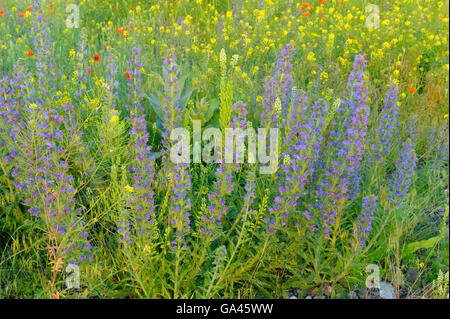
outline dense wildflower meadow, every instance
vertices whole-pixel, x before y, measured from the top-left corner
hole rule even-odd
[[[295,0],[120,0],[0,0],[0,298],[448,298],[449,244],[448,216],[449,150],[449,2],[442,0],[311,0],[307,2]],[[248,132],[227,144],[226,129]],[[186,150],[179,141],[188,143],[184,162],[172,159]],[[257,141],[257,153],[251,153],[253,140]],[[188,132],[179,138],[174,138],[174,132]],[[224,136],[207,134],[219,130]]]

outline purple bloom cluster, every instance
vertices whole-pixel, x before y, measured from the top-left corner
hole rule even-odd
[[[408,138],[401,148],[399,156],[396,162],[396,170],[393,175],[389,179],[388,183],[391,193],[389,199],[394,206],[398,207],[402,206],[409,190],[416,165],[417,158],[414,149],[414,145],[411,138]]]
[[[355,240],[352,241],[353,246],[352,251],[356,254],[364,248],[366,244],[366,241],[369,235],[372,228],[372,222],[374,218],[374,214],[377,203],[377,196],[373,195],[365,196],[363,200],[361,213],[358,217],[356,223],[356,227]]]
[[[140,84],[142,82],[140,70],[143,66],[141,62],[141,54],[139,49],[133,49],[129,64],[130,71],[131,75],[127,82],[127,86],[129,90],[127,95],[131,101],[131,105],[127,103],[127,107],[131,109],[129,118],[128,118],[131,128],[129,132],[130,138],[130,156],[133,160],[129,170],[132,174],[133,184],[133,190],[130,195],[130,199],[128,203],[133,209],[135,228],[140,237],[149,237],[152,233],[152,225],[154,221],[154,193],[152,187],[155,175],[153,169],[154,159],[150,152],[152,147],[147,145],[149,137],[144,111],[141,105],[141,101],[143,96]]]
[[[276,220],[274,218],[266,217],[265,216],[264,221],[266,224],[266,228],[265,230],[267,234],[272,234],[272,235],[276,233],[275,224],[276,226]]]
[[[141,79],[143,65],[141,61],[141,57],[140,48],[135,48],[137,49],[132,49],[132,53],[129,64],[130,70],[128,70],[127,84],[128,90],[127,96],[131,104],[127,103],[125,106],[130,110],[132,114],[137,114],[143,111],[141,106],[141,102],[144,96],[141,88],[142,77]]]
[[[232,5],[232,12],[233,16],[236,21],[241,20],[242,15],[243,5],[242,0],[233,0]]]
[[[214,187],[211,193],[208,194],[208,198],[211,204],[206,207],[211,212],[208,220],[210,223],[210,229],[223,225],[222,224],[221,218],[227,214],[228,208],[226,200],[226,196],[230,195],[233,190],[235,184],[233,181],[233,172],[230,168],[230,164],[219,163],[219,166],[216,170],[216,174],[217,178],[214,183]]]
[[[170,198],[169,217],[169,221],[175,232],[175,238],[172,239],[171,243],[174,250],[184,249],[188,248],[185,237],[191,230],[190,222],[191,199],[188,195],[191,189],[190,167],[189,163],[181,163],[172,167],[166,166],[171,194]],[[173,52],[169,52],[168,57],[163,60],[165,86],[163,90],[163,99],[161,103],[163,108],[164,116],[162,125],[165,130],[162,134],[162,144],[163,146],[162,153],[168,155],[172,144],[169,138],[172,130],[177,128],[181,121],[183,114],[179,106],[180,92],[180,82],[178,76],[179,69],[176,63],[177,60]],[[163,161],[167,161],[166,156],[163,156]]]
[[[221,160],[215,172],[217,178],[214,183],[214,187],[212,192],[207,195],[210,203],[207,207],[210,216],[203,215],[201,218],[207,223],[208,232],[210,233],[217,227],[222,225],[222,217],[226,215],[228,208],[226,198],[233,190],[235,184],[233,180],[234,178],[233,172],[238,172],[240,168],[240,164],[225,163]],[[233,114],[230,125],[234,129],[240,129],[245,130],[247,127],[247,118],[248,112],[246,103],[240,101],[232,105]],[[236,143],[233,156],[237,153],[245,150],[245,144]],[[249,208],[250,210],[250,198],[251,196],[248,192],[244,203],[243,210]],[[230,151],[225,145],[225,152]]]
[[[263,85],[265,91],[262,93],[262,110],[260,123],[261,127],[269,126],[273,127],[277,127],[280,116],[286,117],[286,108],[290,102],[291,92],[294,82],[292,74],[292,70],[293,66],[291,62],[293,58],[293,54],[296,50],[292,44],[287,44],[285,48],[278,53],[274,68],[274,74],[266,79]],[[274,107],[276,103],[277,99],[279,99],[281,103],[281,109],[277,111]]]
[[[117,230],[120,235],[119,242],[121,242],[127,245],[130,245],[132,242],[130,235],[130,222],[128,221],[119,221],[118,224],[119,227],[118,230]]]
[[[245,103],[241,101],[238,102],[233,104],[232,108],[233,114],[230,125],[233,129],[239,128],[244,129],[248,128],[247,127],[247,117],[248,113],[247,108],[247,103]]]
[[[81,138],[83,133],[80,128],[75,118],[75,110],[73,104],[63,104],[61,108],[54,109],[50,108],[47,113],[39,114],[38,117],[41,121],[41,129],[39,135],[42,139],[44,145],[36,147],[36,149],[28,148],[31,152],[27,152],[29,166],[27,173],[29,177],[27,184],[31,182],[33,198],[37,193],[41,195],[37,197],[40,202],[32,201],[28,204],[33,208],[40,209],[46,214],[52,215],[56,218],[61,218],[60,213],[68,214],[65,227],[71,228],[73,227],[77,228],[77,223],[80,223],[79,228],[83,230],[83,224],[78,221],[77,213],[81,213],[81,207],[75,210],[74,199],[75,190],[73,187],[73,178],[69,172],[68,158],[71,150],[63,147],[72,141],[72,148],[77,150],[81,148]],[[74,241],[79,240],[83,242],[86,237],[78,238],[74,236]],[[28,146],[32,146],[33,141],[28,140]],[[63,128],[57,129],[58,124],[63,124]],[[76,245],[80,246],[79,243],[71,245],[71,249]],[[30,135],[31,140],[36,137]],[[45,194],[43,203],[43,198],[42,194]],[[83,254],[79,257],[83,259]],[[91,253],[88,257],[92,258]],[[86,242],[82,246],[86,246]]]
[[[284,151],[282,155],[283,160],[278,173],[279,181],[278,194],[274,199],[274,205],[268,210],[276,216],[281,216],[281,225],[285,224],[289,214],[296,210],[299,197],[305,193],[305,187],[315,171],[315,164],[319,157],[323,133],[325,126],[325,118],[327,107],[325,101],[317,101],[312,105],[310,114],[308,111],[308,99],[303,92],[298,92],[294,89],[292,99],[292,107],[288,110],[283,145]],[[307,220],[311,220],[312,218],[308,211],[303,211],[302,214]]]
[[[75,203],[75,195],[76,191],[73,185],[73,178],[69,172],[70,168],[68,162],[71,150],[64,147],[71,141],[75,144],[81,140],[82,133],[74,117],[75,113],[73,104],[64,104],[60,107],[49,106],[45,109],[28,109],[30,116],[26,118],[30,127],[29,131],[23,130],[18,147],[24,160],[19,162],[19,166],[16,171],[14,185],[25,197],[24,203],[29,207],[29,212],[44,219],[48,227],[53,231],[60,242],[66,233],[70,237],[67,246],[63,247],[65,255],[59,257],[66,257],[68,262],[77,262],[73,255],[79,254],[77,259],[82,260],[93,257],[89,249],[85,250],[87,242],[86,236],[77,236],[84,228],[77,215],[81,212],[81,207],[77,209]],[[52,102],[53,106],[58,103],[58,96],[54,96]],[[76,149],[77,145],[69,145]],[[35,142],[38,137],[40,142]]]
[[[415,145],[416,143],[416,133],[417,121],[414,117],[413,119],[408,119],[407,122],[406,126],[407,130],[406,134],[409,139],[411,139],[412,144]]]
[[[11,78],[5,77],[0,80],[0,146],[1,152],[0,154],[2,163],[12,163],[18,153],[17,146],[15,142],[24,126],[23,119],[23,111],[27,100],[25,93],[25,91],[30,89],[31,83],[25,80],[30,77],[30,74],[25,74],[25,70],[21,64],[15,62],[13,69]]]
[[[106,87],[106,91],[104,97],[105,104],[110,105],[110,107],[114,109],[115,107],[113,100],[119,93],[115,90],[119,84],[116,78],[116,76],[118,65],[117,57],[115,54],[114,50],[110,48],[105,51],[105,56],[107,61],[106,66],[106,73],[105,82],[107,83]]]
[[[330,142],[329,157],[329,165],[325,166],[324,178],[318,183],[319,189],[315,192],[322,200],[314,205],[321,211],[324,236],[329,236],[330,229],[334,224],[339,210],[343,208],[346,200],[355,198],[359,188],[360,180],[360,169],[367,132],[369,109],[366,103],[367,96],[366,87],[364,81],[366,62],[362,55],[357,55],[347,84],[349,91],[345,92],[345,97],[337,111],[339,115],[339,122],[333,121],[334,129],[330,130],[330,136],[333,140]]]
[[[15,158],[11,174],[16,190],[31,214],[41,217],[47,226],[49,237],[55,249],[53,257],[62,259],[66,262],[76,263],[87,258],[93,259],[92,250],[88,242],[84,224],[79,218],[81,208],[76,208],[74,181],[69,164],[74,154],[80,150],[82,133],[81,128],[76,119],[74,106],[65,100],[64,96],[52,92],[54,72],[51,57],[52,43],[46,38],[47,30],[42,20],[41,9],[33,21],[34,40],[36,56],[36,83],[25,84],[25,70],[16,62],[12,79],[4,81],[3,86],[9,87],[0,101],[2,111],[2,119],[8,119],[2,129],[2,147],[6,146],[9,159]]]
[[[179,71],[179,69],[176,63],[177,59],[173,52],[169,52],[168,57],[163,60],[164,70],[164,77],[165,85],[163,89],[163,99],[161,102],[164,114],[163,124],[164,131],[162,134],[162,144],[163,146],[162,153],[168,156],[171,144],[169,138],[172,130],[178,127],[181,122],[183,115],[179,106],[180,94],[180,84],[177,76]],[[163,161],[167,160],[166,156],[163,156]]]
[[[43,22],[43,9],[41,8],[38,10],[34,9],[35,15],[32,21],[34,36],[33,38],[34,42],[34,51],[36,58],[36,67],[37,77],[36,81],[38,85],[38,89],[41,95],[33,95],[39,104],[43,101],[43,96],[48,97],[52,88],[54,88],[54,83],[53,81],[56,75],[54,68],[52,57],[53,45],[47,35],[48,31],[45,22]],[[33,7],[40,7],[39,1],[36,1],[36,5]]]
[[[436,169],[443,164],[448,163],[449,149],[449,137],[448,132],[444,129],[446,128],[442,128],[438,130],[434,129],[430,129],[430,131],[428,134],[429,141],[429,145],[432,151],[436,152],[435,160],[433,164],[433,168]]]
[[[176,233],[176,236],[171,243],[174,250],[178,250],[179,248],[186,249],[188,248],[186,243],[185,236],[187,234],[191,231],[190,221],[191,199],[188,194],[191,190],[191,184],[189,168],[189,164],[182,163],[175,166],[173,170],[173,176],[170,177],[172,184],[171,205],[169,209],[169,214],[170,222]]]
[[[376,160],[382,163],[386,162],[386,158],[390,155],[399,132],[398,115],[399,117],[398,108],[398,104],[397,100],[398,96],[398,90],[396,84],[391,84],[388,90],[384,105],[379,122],[379,127],[376,132],[376,140],[372,148],[374,152]]]
[[[364,82],[365,70],[367,62],[362,55],[356,55],[354,63],[353,70],[350,74],[348,86],[351,88],[350,92],[346,92],[345,98],[342,102],[342,106],[343,110],[347,107],[350,111],[350,120],[347,116],[347,122],[345,126],[346,132],[346,139],[342,143],[343,149],[347,148],[347,169],[346,174],[349,182],[348,187],[348,194],[350,198],[355,198],[359,190],[360,180],[360,172],[361,162],[363,158],[364,146],[366,141],[368,125],[369,108],[366,102],[367,98],[367,88]]]

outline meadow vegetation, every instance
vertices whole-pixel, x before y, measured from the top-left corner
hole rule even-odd
[[[330,298],[371,298],[374,289],[366,289],[370,265],[379,270],[380,280],[391,283],[398,298],[448,298],[449,239],[448,218],[449,1],[434,0],[265,0],[182,0],[164,1],[110,0],[0,0],[0,298],[277,298],[319,296]],[[275,174],[261,174],[257,163],[171,163],[171,130],[182,127],[193,133],[193,120],[200,120],[202,128],[275,128],[279,129],[278,168]]]

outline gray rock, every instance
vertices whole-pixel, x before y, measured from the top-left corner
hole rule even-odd
[[[350,299],[358,299],[358,296],[356,292],[352,291],[351,291],[349,295]]]
[[[408,281],[412,283],[416,280],[418,275],[417,270],[413,269],[414,268],[409,268],[406,273],[407,274],[405,274]]]
[[[327,290],[325,292],[328,297],[331,296],[331,295],[333,291],[332,287],[331,286],[327,286],[325,289]]]
[[[380,290],[379,288],[380,293],[380,297],[384,299],[394,299],[394,288],[390,283],[384,282],[380,282],[379,284],[380,286]]]

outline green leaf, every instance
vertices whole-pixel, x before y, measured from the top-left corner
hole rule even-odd
[[[151,93],[149,93],[146,95],[153,109],[159,118],[162,119],[164,118],[164,112],[159,98],[155,95]]]
[[[419,241],[411,243],[407,245],[404,252],[404,256],[407,256],[413,253],[419,249],[424,249],[431,248],[436,244],[439,239],[439,237],[433,237],[426,240]]]
[[[218,109],[220,103],[219,99],[212,99],[208,104],[208,109],[205,115],[204,116],[205,123],[209,121],[212,117],[213,116],[216,109]]]
[[[193,92],[193,90],[189,90],[185,92],[184,93],[180,98],[179,105],[179,107],[182,113],[185,110],[191,96]]]
[[[162,153],[160,152],[150,152],[149,154],[151,157],[152,155],[154,159],[157,159],[161,157],[162,155]]]

